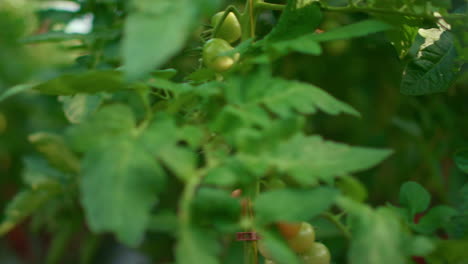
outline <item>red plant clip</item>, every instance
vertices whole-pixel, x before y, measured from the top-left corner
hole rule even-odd
[[[258,232],[238,232],[236,236],[238,242],[239,241],[256,241],[260,239],[260,236],[256,233]]]

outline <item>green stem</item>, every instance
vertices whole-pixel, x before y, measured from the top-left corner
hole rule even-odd
[[[323,212],[320,216],[326,219],[336,226],[347,240],[351,240],[351,234],[346,226],[334,215],[330,213],[326,212],[324,214]]]
[[[183,228],[187,228],[191,223],[191,214],[192,216],[191,208],[191,204],[195,196],[197,188],[201,183],[203,178],[209,170],[217,165],[217,161],[213,161],[204,168],[200,170],[194,175],[190,178],[188,180],[183,191],[182,196],[179,203],[179,217],[180,223]]]
[[[285,9],[285,5],[281,4],[277,4],[262,2],[258,2],[256,3],[255,4],[255,8],[261,10],[274,10],[281,11]]]
[[[367,7],[358,7],[354,6],[338,7],[324,6],[324,5],[320,8],[325,11],[336,12],[342,12],[346,13],[359,12],[378,14],[384,14],[393,15],[406,16],[425,19],[435,21],[439,20],[441,18],[428,14],[418,14],[410,12],[396,10],[390,9],[375,8]],[[445,18],[453,19],[454,18],[466,18],[466,16],[461,14],[451,14],[444,17]]]

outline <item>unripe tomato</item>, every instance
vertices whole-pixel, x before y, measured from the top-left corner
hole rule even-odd
[[[313,244],[306,253],[301,256],[302,259],[304,264],[329,264],[331,259],[330,253],[328,249],[324,244],[320,243],[313,243]]]
[[[214,37],[223,39],[229,42],[230,43],[232,43],[238,40],[241,36],[241,26],[237,18],[234,14],[235,13],[230,12],[226,17],[224,21],[220,27],[218,29],[215,36]],[[223,17],[224,11],[222,11],[217,13],[212,17],[211,22],[211,23],[214,29],[218,23],[219,23],[221,18]]]
[[[206,42],[203,48],[203,53],[202,55],[204,64],[209,68],[217,72],[221,72],[229,70],[234,64],[238,58],[238,54],[231,56],[220,56],[220,54],[227,52],[233,49],[227,41],[218,38],[214,38]]]
[[[285,239],[290,239],[296,236],[300,230],[302,225],[302,223],[298,222],[297,223],[287,222],[280,222],[276,223],[278,229]]]
[[[293,237],[289,239],[287,239],[287,242],[290,247],[294,252],[299,253],[303,253],[308,251],[314,243],[315,239],[315,231],[313,227],[308,223],[304,222],[302,222],[298,233]]]

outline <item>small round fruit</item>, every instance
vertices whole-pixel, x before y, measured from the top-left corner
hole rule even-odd
[[[328,264],[330,263],[331,257],[330,253],[328,249],[324,244],[320,243],[316,242],[318,243],[314,243],[311,247],[306,253],[301,256],[302,259],[304,264]]]
[[[215,36],[213,36],[217,38],[221,38],[231,43],[232,43],[238,40],[241,36],[241,26],[236,16],[231,12],[229,12],[221,26],[218,29]],[[219,23],[225,12],[223,11],[216,13],[213,17],[212,16],[211,23],[214,29],[218,23]]]
[[[293,237],[287,240],[287,242],[290,247],[294,252],[298,253],[302,253],[307,252],[314,243],[315,239],[315,231],[313,227],[308,223],[304,222],[302,222],[298,233]]]
[[[278,222],[276,224],[279,231],[285,239],[290,239],[296,236],[299,232],[301,228],[302,224],[303,223],[297,222],[298,223],[288,222]]]
[[[209,68],[217,72],[221,72],[229,70],[234,64],[238,58],[238,54],[231,56],[219,55],[229,51],[233,49],[228,42],[222,39],[214,38],[208,41],[207,41],[203,48],[203,52],[202,55],[204,64]]]

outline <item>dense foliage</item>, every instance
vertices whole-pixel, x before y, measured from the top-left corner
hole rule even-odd
[[[468,11],[465,1],[435,0],[280,0],[268,2],[261,0],[230,1],[214,0],[123,0],[27,1],[4,0],[0,2],[0,200],[4,213],[0,221],[0,263],[174,263],[183,264],[250,263],[325,264],[329,263],[376,264],[428,263],[435,264],[467,264],[468,255],[468,122],[468,86],[464,64],[468,59]],[[253,236],[253,241],[238,241],[241,234]]]

